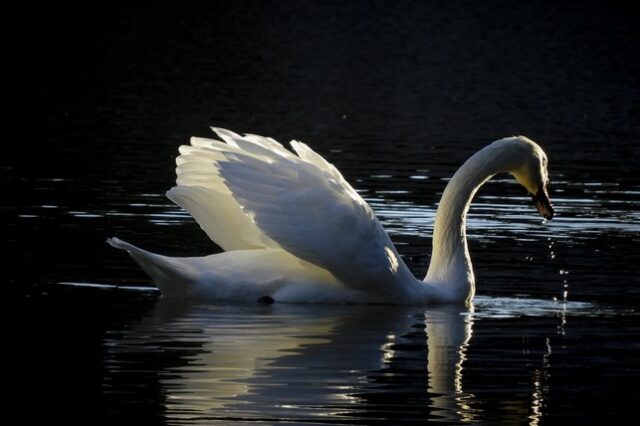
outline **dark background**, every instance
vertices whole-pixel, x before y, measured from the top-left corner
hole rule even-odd
[[[516,265],[525,277],[542,277],[540,286],[525,285],[514,292],[548,298],[557,296],[563,280],[557,269],[571,270],[572,296],[579,300],[638,307],[638,238],[640,115],[640,21],[632,2],[591,1],[559,2],[542,0],[526,2],[351,1],[347,2],[280,1],[91,3],[84,5],[24,5],[7,11],[6,47],[7,136],[0,160],[0,180],[3,184],[2,233],[11,348],[18,385],[26,399],[63,412],[68,397],[81,402],[78,413],[104,410],[104,401],[86,389],[99,390],[102,331],[143,315],[155,301],[154,296],[141,296],[135,301],[121,294],[69,289],[54,285],[61,281],[148,285],[148,280],[126,257],[103,244],[106,237],[116,235],[169,255],[209,254],[214,250],[204,234],[161,195],[173,185],[176,149],[192,135],[209,136],[209,125],[272,136],[282,142],[301,139],[336,164],[354,186],[371,191],[410,188],[409,193],[392,195],[392,201],[433,207],[439,199],[446,178],[475,150],[500,137],[521,133],[539,142],[549,154],[554,195],[567,239],[558,239],[554,264],[540,245],[496,232],[485,240],[470,241],[479,282],[492,282],[478,291],[490,295],[514,295],[513,282],[498,273],[506,265]],[[429,235],[395,237],[406,260],[419,275],[428,259]],[[488,187],[486,194],[522,195],[517,188],[500,184]],[[428,169],[429,180],[417,184],[408,178],[419,168]],[[70,381],[71,394],[59,394],[55,384]],[[36,367],[44,356],[55,369]],[[533,263],[521,261],[529,251],[537,258]],[[93,375],[77,375],[71,371],[94,371]],[[392,178],[382,181],[373,176],[389,174]],[[502,249],[489,250],[497,240]]]
[[[638,184],[639,74],[637,15],[629,2],[499,2],[395,2],[371,1],[335,2],[238,2],[137,2],[127,5],[106,4],[25,7],[11,15],[14,25],[9,50],[10,136],[1,161],[10,217],[44,205],[61,206],[69,211],[105,212],[111,199],[123,204],[141,202],[138,194],[161,194],[172,186],[175,149],[192,135],[207,136],[211,125],[272,136],[284,142],[294,138],[307,142],[343,169],[348,180],[367,179],[366,173],[389,167],[395,177],[413,165],[441,166],[432,178],[448,177],[469,154],[488,142],[507,135],[524,134],[541,143],[550,156],[553,180],[624,185],[623,191]],[[111,254],[111,250],[87,237],[82,226],[64,223],[57,214],[55,225],[23,226],[7,221],[14,265],[30,257],[31,272],[39,279],[51,278],[51,254],[62,244]],[[442,187],[433,179],[410,196],[427,205],[435,205]],[[194,250],[211,250],[203,237],[193,242]],[[101,223],[107,234],[120,230],[120,223]],[[358,164],[357,156],[364,151],[373,158]]]

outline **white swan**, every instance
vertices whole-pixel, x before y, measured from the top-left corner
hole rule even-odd
[[[553,209],[547,195],[547,156],[537,144],[523,136],[511,137],[495,141],[469,158],[454,175],[445,189],[436,215],[431,263],[424,281],[416,279],[405,264],[370,207],[346,181],[337,169],[305,144],[295,141],[290,142],[296,156],[273,139],[249,134],[242,136],[221,128],[212,128],[223,141],[193,137],[189,146],[181,146],[177,161],[177,185],[167,192],[168,198],[188,211],[212,240],[223,249],[223,253],[202,257],[174,258],[151,253],[116,238],[106,240],[114,247],[126,250],[152,278],[164,295],[210,301],[215,300],[333,303],[383,303],[416,304],[470,301],[475,291],[475,280],[467,246],[465,228],[466,214],[474,194],[483,183],[497,173],[508,172],[533,195],[538,211],[549,220],[553,215]]]

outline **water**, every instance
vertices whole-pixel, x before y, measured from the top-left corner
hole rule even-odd
[[[594,2],[566,3],[540,1],[529,4],[401,2],[393,5],[376,1],[326,5],[304,2],[237,2],[225,4],[131,6],[127,9],[81,10],[81,20],[67,10],[22,11],[34,32],[13,50],[16,118],[8,125],[13,134],[0,161],[0,178],[8,194],[2,207],[7,335],[8,406],[23,418],[78,420],[84,423],[243,424],[256,422],[358,424],[425,422],[547,424],[590,420],[615,421],[637,416],[638,339],[640,208],[638,95],[640,68],[638,34],[631,10],[623,3]],[[467,157],[491,140],[519,133],[538,141],[548,152],[556,219],[543,223],[521,188],[503,175],[481,189],[469,214],[469,242],[479,294],[472,309],[374,306],[200,305],[176,306],[153,291],[146,276],[123,254],[108,247],[103,239],[116,235],[149,249],[171,255],[203,255],[217,251],[194,222],[162,195],[172,185],[175,150],[192,135],[207,136],[209,124],[306,142],[336,165],[376,211],[410,268],[421,277],[427,269],[435,208],[447,180]]]

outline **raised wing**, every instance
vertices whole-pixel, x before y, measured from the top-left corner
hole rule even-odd
[[[305,144],[294,141],[290,144],[298,155],[294,155],[272,140],[253,135],[240,136],[223,129],[214,129],[225,142],[209,141],[207,147],[216,153],[212,158],[219,175],[244,211],[259,230],[283,248],[298,257],[328,270],[347,285],[388,294],[399,291],[394,283],[407,280],[412,275],[402,260],[370,207],[345,180],[336,168]]]
[[[229,146],[222,142],[193,137],[190,145],[181,146],[179,150],[180,154],[176,160],[176,186],[170,189],[166,194],[169,199],[189,212],[209,237],[213,241],[226,251],[267,248],[275,248],[279,246],[259,229],[243,210],[228,188],[219,174],[217,165],[219,161],[227,159],[216,146],[223,145],[227,154],[235,151],[241,154],[245,152],[238,147]]]

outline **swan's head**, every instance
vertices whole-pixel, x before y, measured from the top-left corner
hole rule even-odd
[[[509,138],[516,146],[516,153],[514,167],[509,171],[521,185],[525,187],[532,197],[534,203],[540,214],[547,219],[553,218],[554,214],[554,210],[548,195],[548,187],[549,183],[548,172],[548,160],[546,155],[540,146],[531,140],[523,136]]]
[[[517,137],[506,138],[496,142],[508,149],[504,150],[510,157],[508,172],[512,174],[519,183],[531,194],[534,203],[540,214],[547,219],[551,219],[554,215],[554,210],[548,195],[548,186],[549,182],[547,165],[548,161],[547,156],[540,146],[531,140],[523,136],[515,136]]]

